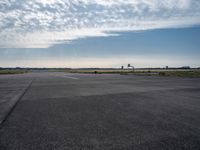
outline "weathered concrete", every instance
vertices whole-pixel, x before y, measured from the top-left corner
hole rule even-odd
[[[0,78],[0,126],[12,110],[16,104],[25,93],[27,89],[30,85],[32,81],[32,79],[28,77],[29,78],[27,78],[22,75],[1,75]]]
[[[4,123],[0,131],[0,149],[7,150],[35,150],[39,149],[74,150],[78,149],[105,150],[115,150],[144,149],[161,150],[193,149],[200,150],[200,79],[196,78],[183,78],[153,77],[109,75],[86,75],[58,73],[34,73],[32,74],[27,74],[20,79],[27,78],[30,82],[30,79],[35,78],[34,82]]]

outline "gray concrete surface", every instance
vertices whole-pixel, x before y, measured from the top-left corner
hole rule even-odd
[[[0,149],[5,150],[103,150],[190,150],[200,150],[200,79],[196,78],[182,78],[141,76],[125,75],[97,75],[75,74],[40,72],[42,73],[31,73],[22,75],[0,76],[0,93],[1,99],[0,108],[7,107],[2,101],[6,101],[9,103],[13,96],[22,94],[33,79],[33,82],[1,126],[0,133]]]
[[[25,93],[27,89],[30,85],[32,81],[30,77],[28,77],[28,78],[22,75],[4,75],[0,76],[0,124],[4,123],[3,122],[9,114],[14,107],[18,101]]]

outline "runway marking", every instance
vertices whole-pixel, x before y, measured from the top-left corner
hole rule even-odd
[[[74,80],[78,80],[79,78],[68,76],[64,76],[67,78],[74,79]]]

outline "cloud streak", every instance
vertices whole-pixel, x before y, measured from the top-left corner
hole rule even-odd
[[[115,32],[128,31],[135,31],[164,28],[172,28],[192,26],[200,24],[200,2],[197,0],[162,0],[164,1],[156,0],[34,0],[30,1],[18,0],[0,0],[0,48],[46,48],[64,42],[68,42],[80,38],[100,36],[113,36]]]

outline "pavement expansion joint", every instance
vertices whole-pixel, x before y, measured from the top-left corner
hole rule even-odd
[[[33,78],[28,85],[21,94],[17,97],[16,98],[15,100],[12,100],[12,103],[10,103],[8,108],[6,110],[5,109],[3,114],[0,114],[0,127],[1,129],[4,123],[13,111],[17,105],[29,89],[31,86],[34,80]]]

